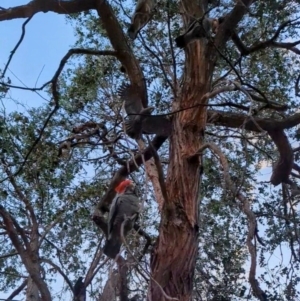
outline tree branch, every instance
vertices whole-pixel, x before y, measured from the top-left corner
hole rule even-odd
[[[208,123],[213,124],[219,126],[224,126],[232,128],[239,128],[243,126],[246,130],[257,132],[261,132],[257,125],[264,130],[267,131],[283,130],[292,128],[300,123],[300,113],[297,113],[286,118],[281,120],[274,120],[274,118],[261,118],[255,117],[249,118],[249,115],[213,110],[208,110]]]
[[[27,286],[28,280],[29,279],[25,279],[20,286],[16,289],[8,296],[6,300],[11,300],[21,292],[22,292],[23,289]]]
[[[117,171],[112,180],[107,191],[100,202],[97,204],[97,209],[103,212],[108,211],[109,205],[115,196],[116,194],[114,188],[122,181],[131,173],[137,170],[138,166],[142,165],[143,163],[142,155],[144,156],[145,162],[152,158],[153,154],[152,146],[148,146],[143,152],[144,153],[135,156],[134,160],[130,160],[130,161],[126,166],[122,167]],[[158,150],[167,139],[167,137],[156,136],[152,142],[153,147]],[[100,218],[94,215],[93,219],[97,219]]]
[[[35,252],[31,252],[30,246],[28,242],[26,243],[27,239],[25,240],[26,250],[23,246],[20,241],[18,235],[19,231],[24,241],[24,234],[22,230],[18,224],[14,219],[5,209],[1,204],[0,206],[0,214],[2,217],[5,225],[7,229],[8,234],[14,246],[18,252],[24,265],[30,276],[34,282],[37,286],[41,294],[43,300],[48,301],[52,300],[50,292],[45,282],[41,277],[39,273],[35,268],[35,263],[39,261],[39,260],[36,256]]]
[[[294,155],[293,150],[290,144],[288,139],[283,130],[278,130],[274,131],[268,131],[268,133],[274,142],[277,147],[279,154],[279,158],[274,166],[272,175],[270,181],[275,187],[281,183],[289,183],[289,177],[291,173],[294,163]]]
[[[32,0],[28,4],[0,10],[0,21],[6,20],[10,20],[20,18],[28,18],[39,12],[43,12],[45,13],[51,11],[60,14],[69,14],[83,12],[91,9],[95,9],[96,5],[99,1],[95,0],[76,0],[68,1],[46,0],[40,1],[36,0]]]
[[[144,77],[142,70],[138,61],[133,54],[132,50],[129,45],[122,29],[112,9],[107,0],[103,0],[101,1],[97,1],[97,11],[101,19],[101,24],[105,29],[107,33],[109,39],[113,47],[117,52],[117,57],[126,71],[129,77],[131,84],[139,88],[139,91],[142,101],[144,107],[147,107],[148,102],[147,99],[147,92],[146,85]]]
[[[40,258],[41,262],[44,262],[48,264],[54,268],[64,279],[69,286],[71,290],[72,292],[73,290],[73,286],[71,282],[67,276],[58,265],[57,265],[50,260],[46,258]]]

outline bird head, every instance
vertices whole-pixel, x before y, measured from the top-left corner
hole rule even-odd
[[[119,194],[123,193],[129,188],[130,188],[134,189],[135,185],[134,182],[128,179],[127,179],[123,181],[115,188],[115,191]]]

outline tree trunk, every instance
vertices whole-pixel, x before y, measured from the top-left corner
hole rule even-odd
[[[26,301],[40,301],[39,292],[38,288],[34,281],[33,281],[31,277],[29,277],[28,280],[27,288],[26,293]]]
[[[213,45],[204,40],[200,40],[187,47],[185,73],[180,98],[175,100],[175,109],[181,109],[193,106],[200,105],[191,109],[182,111],[174,117],[172,134],[170,138],[170,161],[167,178],[168,199],[164,203],[159,231],[159,236],[151,258],[152,279],[148,300],[159,300],[163,301],[168,299],[164,294],[182,301],[190,300],[192,294],[194,270],[198,246],[198,218],[201,172],[201,156],[196,154],[203,142],[206,119],[206,106],[200,106],[207,101],[201,99],[210,89],[213,70],[216,58]],[[189,6],[189,10],[194,9]]]

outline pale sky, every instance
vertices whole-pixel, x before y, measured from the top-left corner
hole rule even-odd
[[[51,79],[57,69],[61,59],[73,45],[75,41],[75,36],[71,25],[66,23],[65,16],[52,13],[37,13],[26,26],[26,33],[22,43],[13,57],[6,74],[12,80],[12,84],[20,86],[24,86],[20,80],[28,87],[40,86],[47,81]],[[21,35],[21,29],[22,25],[26,19],[7,20],[0,22],[0,43],[1,47],[0,56],[0,69],[3,69],[13,48],[14,48]],[[30,106],[39,106],[44,100],[35,93],[29,91],[19,90],[14,90],[9,92],[7,96],[17,100]],[[16,0],[12,1],[6,0],[0,0],[0,7],[7,7],[14,6],[27,3],[24,1]],[[5,105],[8,109],[15,106],[11,100],[7,99]],[[48,100],[49,96],[43,94]]]

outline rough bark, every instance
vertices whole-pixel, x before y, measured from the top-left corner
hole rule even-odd
[[[197,223],[198,217],[201,157],[195,155],[204,141],[204,132],[207,116],[207,108],[199,104],[207,103],[207,99],[202,97],[210,91],[211,81],[214,67],[220,48],[224,47],[231,34],[232,30],[242,18],[253,1],[249,0],[244,0],[237,3],[233,10],[226,17],[216,37],[214,45],[209,41],[201,40],[190,44],[185,50],[186,58],[183,82],[181,94],[175,102],[176,109],[198,105],[194,110],[185,110],[176,115],[173,122],[173,130],[170,139],[170,161],[167,178],[168,198],[163,207],[158,239],[151,258],[152,279],[150,286],[149,300],[167,300],[161,289],[170,297],[183,301],[191,300],[193,279],[198,243],[197,234],[198,227]],[[182,0],[181,2],[185,26],[190,22],[190,16],[200,18],[207,9],[205,1],[199,2],[187,0]]]
[[[198,214],[201,158],[196,153],[203,142],[203,138],[206,121],[206,106],[200,106],[194,110],[185,110],[176,115],[173,122],[173,130],[170,139],[170,161],[167,178],[168,200],[163,207],[159,235],[151,260],[152,277],[156,280],[151,282],[149,300],[167,300],[161,289],[169,296],[181,301],[190,300],[192,289],[195,261],[197,256],[198,240]],[[186,61],[184,82],[176,109],[195,105],[201,103],[202,96],[210,90],[210,83],[215,59],[214,52],[211,44],[204,41],[198,41],[189,45],[186,50]],[[192,15],[198,8],[192,6],[190,1],[185,3],[184,9]],[[155,283],[158,282],[161,288]]]

